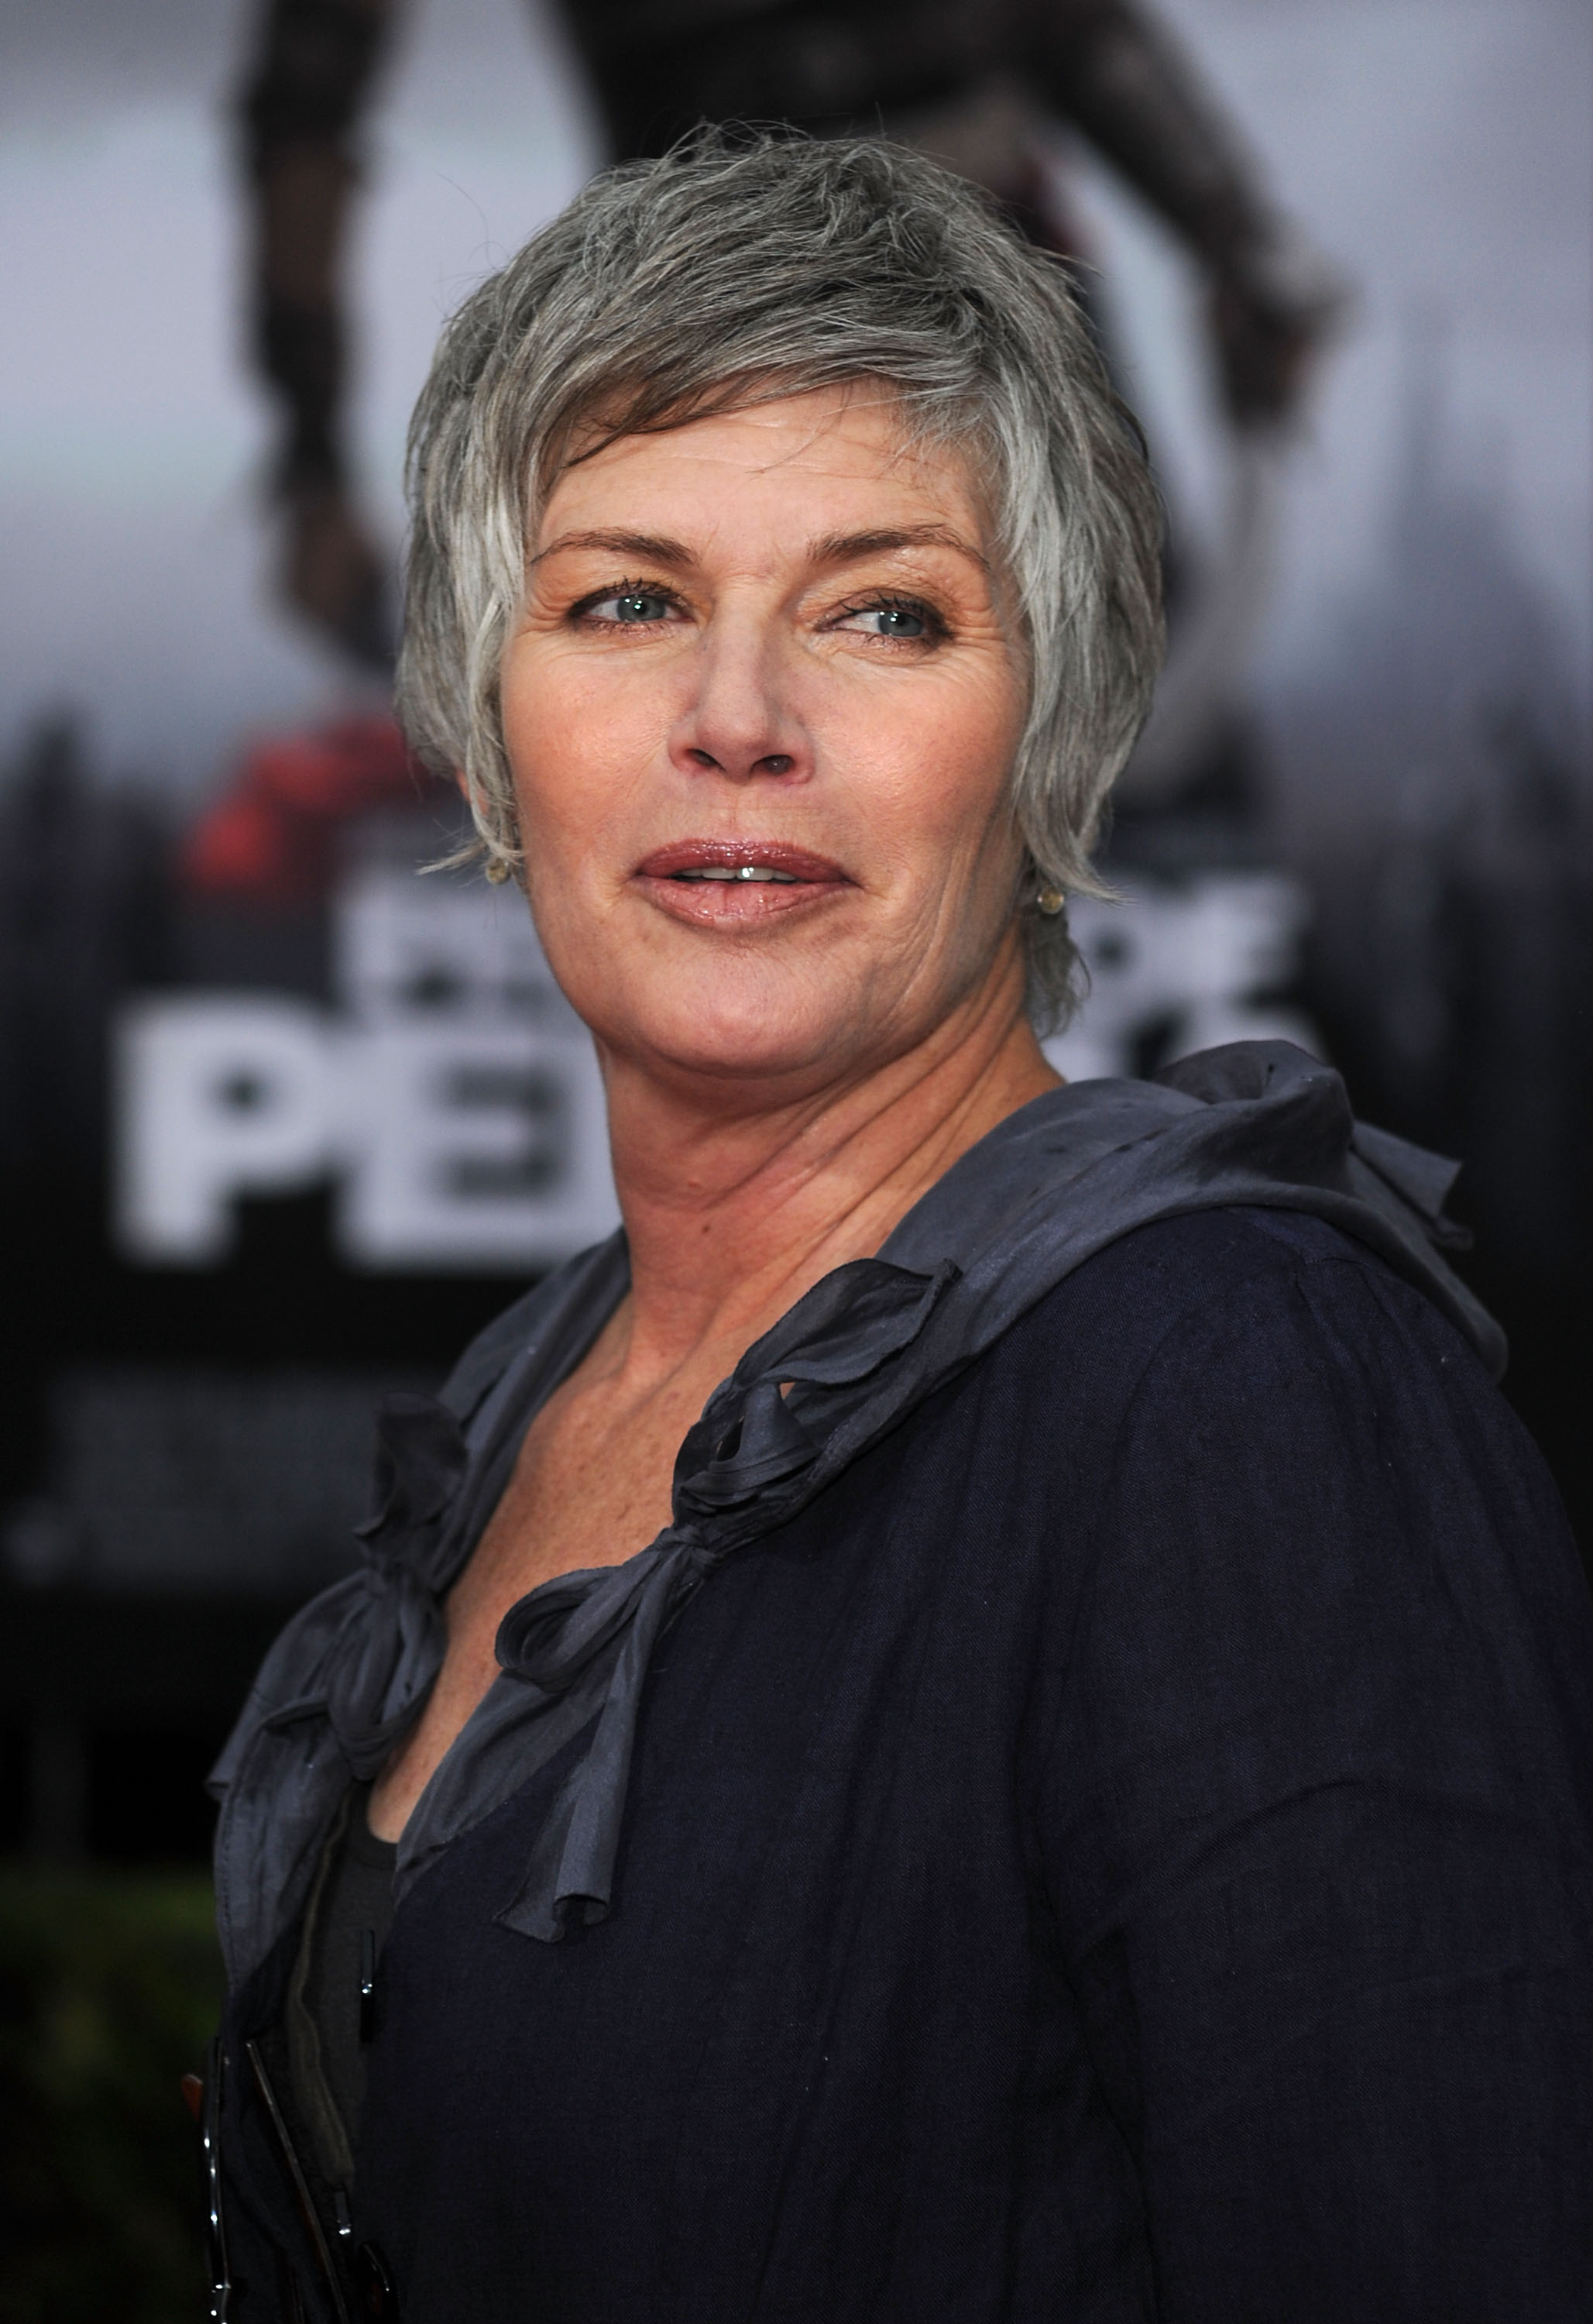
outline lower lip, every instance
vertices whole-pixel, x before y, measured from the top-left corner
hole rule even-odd
[[[845,894],[852,883],[843,879],[782,881],[725,880],[690,881],[638,873],[633,883],[657,908],[696,927],[745,927],[782,919]]]

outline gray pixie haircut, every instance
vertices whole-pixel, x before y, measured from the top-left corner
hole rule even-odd
[[[1159,508],[1137,424],[1114,393],[1063,266],[1025,242],[982,192],[919,153],[875,142],[816,142],[783,134],[701,131],[661,158],[605,171],[464,302],[447,327],[411,424],[406,465],[410,530],[398,707],[412,745],[434,768],[462,774],[490,877],[519,873],[522,858],[500,717],[499,669],[525,592],[527,545],[562,466],[608,441],[796,392],[874,383],[895,393],[910,441],[952,443],[974,461],[1028,672],[1029,710],[1013,770],[1013,812],[1027,851],[1020,894],[1033,1012],[1043,1027],[1066,1019],[1078,966],[1064,912],[1036,908],[1044,891],[1105,893],[1089,864],[1109,792],[1143,724],[1162,652]]]

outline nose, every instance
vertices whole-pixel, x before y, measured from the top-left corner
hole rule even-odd
[[[758,779],[799,779],[812,771],[811,744],[792,700],[778,643],[754,617],[712,626],[695,658],[693,691],[668,740],[671,761],[685,771],[717,773],[740,785]]]

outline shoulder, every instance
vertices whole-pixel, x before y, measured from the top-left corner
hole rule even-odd
[[[1395,1367],[1414,1379],[1432,1373],[1465,1385],[1490,1408],[1507,1409],[1475,1351],[1434,1303],[1370,1250],[1324,1220],[1303,1212],[1248,1207],[1203,1209],[1165,1218],[1124,1234],[1067,1276],[1013,1329],[1010,1354],[1023,1361],[1049,1352],[1077,1375],[1085,1353],[1100,1397],[1128,1401],[1174,1392],[1183,1376],[1209,1389],[1220,1379],[1236,1386],[1250,1376],[1276,1379],[1275,1365],[1311,1351],[1321,1371]]]
[[[1555,1566],[1576,1563],[1558,1496],[1538,1451],[1471,1346],[1432,1302],[1370,1251],[1325,1222],[1301,1213],[1219,1208],[1160,1221],[1126,1235],[1064,1278],[990,1351],[1027,1424],[1032,1462],[1066,1485],[1071,1505],[1102,1545],[1140,1536],[1162,1569],[1203,1541],[1207,1556],[1240,1557],[1242,1542],[1270,1559],[1286,1534],[1340,1564],[1375,1539],[1435,1543],[1441,1555],[1485,1537],[1530,1557],[1552,1538]]]
[[[1299,1213],[1220,1210],[1165,1221],[1124,1238],[1064,1282],[1035,1314],[1027,1351],[1014,1336],[1013,1358],[1052,1383],[1046,1401],[1069,1440],[1051,1459],[1066,1464],[1073,1513],[1085,1534],[1094,1613],[1146,1682],[1176,1698],[1192,1654],[1236,1701],[1261,1671],[1276,1675],[1284,1640],[1347,1668],[1386,1655],[1391,1667],[1418,1668],[1437,1640],[1486,1640],[1491,1667],[1515,1663],[1518,1689],[1540,1692],[1542,1669],[1593,1667],[1593,1609],[1558,1491],[1535,1445],[1468,1341],[1420,1291],[1333,1226]],[[1029,1403],[1035,1457],[1058,1434]]]
[[[1190,1806],[1184,1775],[1208,1801],[1229,1784],[1237,1815],[1257,1814],[1267,1801],[1412,1784],[1469,1786],[1478,1818],[1531,1815],[1586,1831],[1593,1607],[1558,1493],[1537,1449],[1468,1341],[1423,1294],[1332,1226],[1301,1213],[1242,1210],[1179,1217],[1127,1236],[1057,1287],[1030,1345],[1060,1385],[1068,1444],[1047,1456],[1048,1427],[1031,1425],[1032,1457],[1070,1480],[1056,1536],[1063,1575],[1058,1737],[1120,1808],[1135,1784],[1160,1849]]]

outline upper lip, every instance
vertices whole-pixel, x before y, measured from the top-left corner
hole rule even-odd
[[[836,863],[812,852],[778,841],[689,838],[663,845],[649,854],[637,868],[639,876],[663,878],[710,868],[735,869],[743,866],[781,872],[793,880],[835,882],[847,877]]]

